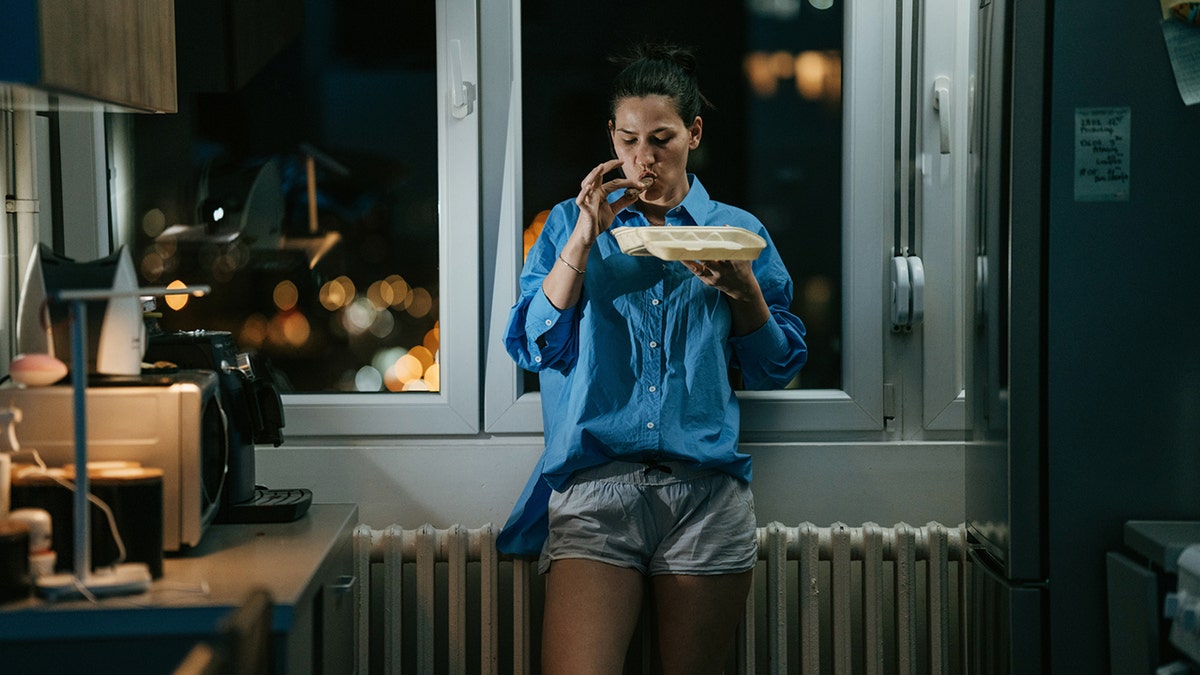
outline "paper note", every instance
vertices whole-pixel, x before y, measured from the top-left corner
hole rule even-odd
[[[1178,89],[1185,105],[1193,105],[1200,102],[1200,26],[1171,18],[1160,22]]]
[[[1130,184],[1130,107],[1112,107],[1108,108],[1077,108],[1075,112],[1075,175],[1074,196],[1076,201],[1128,201]]]

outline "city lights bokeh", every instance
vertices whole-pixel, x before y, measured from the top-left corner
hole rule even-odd
[[[336,335],[356,346],[355,352],[371,349],[371,355],[345,372],[339,380],[338,389],[362,392],[440,391],[440,328],[436,318],[436,298],[428,288],[411,284],[401,274],[395,273],[368,282],[355,280],[344,274],[309,287],[309,298],[300,279],[287,278],[276,281],[269,291],[270,310],[253,311],[237,318],[231,333],[240,349],[321,359],[320,351],[332,348],[326,342],[316,343],[322,333]],[[184,279],[169,277],[180,268],[181,243],[162,222],[161,212],[152,211],[143,217],[143,232],[154,237],[143,249],[138,263],[143,277],[158,284],[169,278],[168,288],[186,287]],[[220,283],[229,281],[251,261],[249,248],[234,242],[223,245],[207,243],[187,248],[195,256],[206,277]],[[433,318],[433,325],[411,344],[395,345],[417,325]],[[181,311],[189,300],[187,295],[167,296],[166,304],[170,311]]]

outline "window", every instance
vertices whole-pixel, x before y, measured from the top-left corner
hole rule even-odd
[[[180,114],[152,116],[60,110],[43,97],[37,124],[42,147],[53,134],[64,171],[81,170],[70,193],[96,192],[96,211],[83,204],[48,203],[70,246],[96,243],[95,255],[128,240],[148,282],[212,283],[218,291],[163,322],[170,329],[223,329],[235,333],[241,346],[261,350],[284,376],[289,437],[402,434],[539,433],[541,426],[539,392],[505,355],[500,337],[517,289],[523,230],[539,211],[572,194],[582,173],[607,155],[604,57],[634,37],[619,20],[630,3],[610,4],[596,20],[614,22],[593,34],[582,30],[569,6],[540,0],[480,3],[428,0],[417,7],[378,0],[307,0],[305,34],[243,88],[188,87],[180,70]],[[937,440],[965,426],[962,364],[972,275],[960,228],[968,221],[967,164],[974,14],[951,0],[893,3],[808,0],[749,0],[722,11],[720,22],[680,1],[669,15],[682,23],[656,22],[657,34],[700,48],[702,87],[718,106],[708,114],[697,170],[716,198],[747,207],[763,219],[783,253],[796,283],[796,312],[808,325],[811,360],[794,388],[777,392],[741,392],[745,433],[752,440]],[[926,272],[923,321],[894,328],[890,319],[894,259],[918,255]],[[409,391],[396,391],[388,363],[419,346],[429,350]],[[428,310],[404,305],[415,287],[428,290]],[[255,185],[278,185],[281,199],[263,201],[254,194]],[[319,196],[315,228],[308,209],[310,184]],[[20,252],[33,234],[2,242]],[[98,169],[96,147],[108,162]]]
[[[228,330],[240,349],[255,352],[271,369],[285,402],[289,437],[338,434],[473,433],[478,427],[478,274],[478,117],[473,90],[467,91],[463,115],[444,97],[452,71],[464,82],[475,83],[475,14],[463,3],[428,0],[416,4],[358,0],[354,2],[307,2],[302,36],[282,50],[244,85],[228,88],[181,64],[179,114],[128,117],[131,158],[129,218],[136,224],[133,255],[144,283],[165,285],[173,281],[212,285],[213,293],[178,310],[161,306],[163,330]]]
[[[744,429],[750,437],[803,439],[806,432],[855,432],[854,438],[930,438],[943,429],[962,428],[961,274],[961,238],[954,230],[965,208],[958,176],[965,154],[966,87],[953,89],[953,152],[944,156],[936,146],[940,120],[929,109],[935,72],[966,82],[965,39],[928,49],[923,37],[935,30],[964,30],[971,15],[963,9],[907,3],[885,9],[880,3],[787,1],[743,3],[722,9],[720,22],[684,3],[654,8],[671,21],[627,23],[625,16],[645,10],[628,3],[611,4],[593,26],[581,30],[571,7],[542,0],[514,1],[512,44],[520,47],[512,68],[505,167],[508,183],[519,196],[502,205],[486,361],[485,428],[497,432],[541,429],[536,380],[506,363],[500,340],[524,250],[523,230],[556,201],[575,195],[580,177],[610,153],[604,131],[608,112],[607,87],[613,73],[602,60],[614,50],[646,34],[698,47],[702,88],[717,108],[705,114],[705,137],[693,166],[715,198],[747,208],[764,220],[796,282],[793,308],[809,327],[810,359],[794,388],[779,392],[741,392]],[[890,265],[894,256],[921,256],[929,271],[925,322],[893,329],[889,320]]]

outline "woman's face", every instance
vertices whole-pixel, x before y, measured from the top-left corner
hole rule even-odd
[[[626,177],[639,180],[652,176],[654,183],[642,193],[641,200],[651,204],[672,206],[682,201],[688,190],[686,170],[689,152],[699,146],[702,124],[698,115],[688,126],[680,117],[671,98],[659,95],[621,99],[616,106],[615,119],[609,123],[612,142]]]

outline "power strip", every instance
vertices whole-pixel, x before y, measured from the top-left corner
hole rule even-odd
[[[148,566],[144,563],[125,563],[109,568],[99,569],[80,580],[73,574],[55,574],[38,576],[36,583],[36,590],[39,595],[51,601],[84,597],[89,594],[95,597],[103,597],[143,593],[149,590],[152,579]]]

